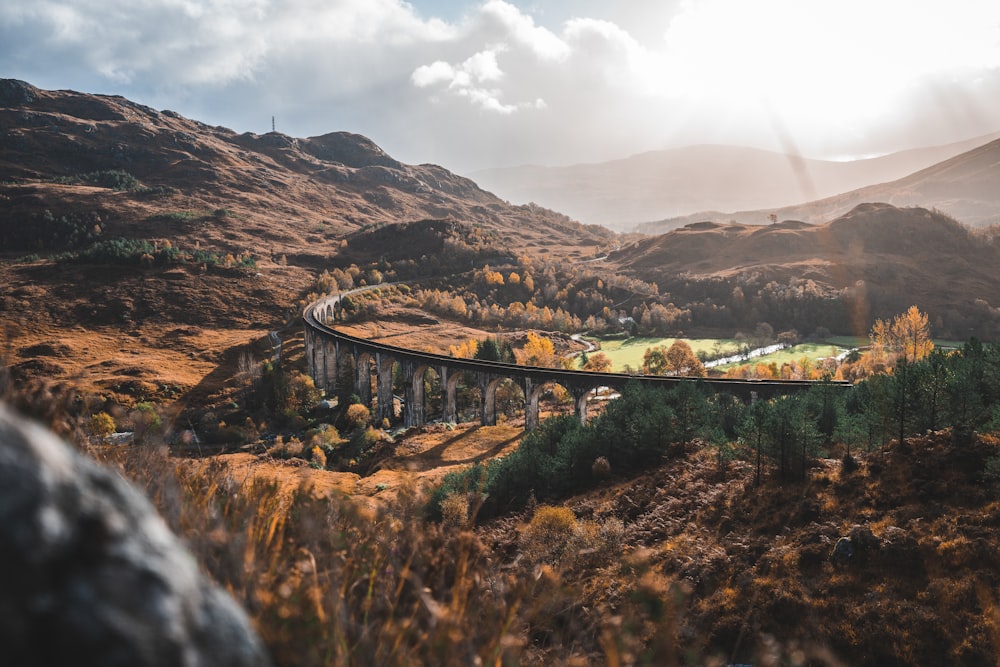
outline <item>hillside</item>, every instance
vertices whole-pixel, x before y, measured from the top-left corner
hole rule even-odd
[[[771,208],[828,197],[874,184],[892,181],[982,145],[998,136],[990,135],[948,145],[909,150],[875,158],[847,161],[816,160],[751,148],[704,145],[644,153],[608,162],[557,167],[531,165],[478,171],[470,175],[480,184],[513,202],[532,201],[564,212],[577,219],[625,230],[638,222],[686,215],[700,211],[729,211]],[[887,201],[884,197],[863,201]],[[649,228],[650,233],[667,229]]]
[[[800,307],[821,320],[823,325],[839,331],[849,319],[856,333],[864,335],[873,317],[885,317],[915,303],[930,313],[937,333],[964,338],[971,333],[990,338],[1000,333],[994,305],[1000,304],[1000,284],[993,270],[1000,258],[1000,247],[944,215],[921,208],[899,208],[886,204],[863,204],[822,225],[790,220],[771,225],[722,224],[714,222],[693,223],[659,236],[631,243],[610,258],[625,273],[656,282],[679,304],[713,298],[719,306],[741,312],[756,307],[760,321],[786,317]],[[782,314],[782,301],[789,312]]]
[[[539,593],[551,594],[557,585],[576,593],[576,603],[558,614],[558,620],[589,629],[608,613],[632,614],[648,595],[669,596],[674,605],[663,611],[657,631],[677,640],[648,647],[665,664],[685,664],[683,656],[700,656],[701,664],[908,665],[929,664],[989,664],[995,657],[995,553],[996,495],[983,475],[984,460],[995,452],[995,440],[988,435],[967,449],[955,447],[947,432],[911,440],[910,447],[863,455],[860,470],[846,472],[838,459],[819,460],[807,483],[781,488],[773,483],[754,487],[750,463],[737,461],[724,476],[704,452],[687,455],[634,478],[608,484],[565,502],[581,523],[622,522],[624,566],[614,564],[620,555],[591,563],[564,555],[556,574],[538,586]],[[524,524],[507,519],[484,529],[493,551],[510,560],[524,552]],[[838,538],[848,535],[859,548],[847,567],[836,567],[829,561]],[[558,554],[561,545],[555,539],[537,549],[546,555]],[[535,623],[558,636],[560,625],[541,617]],[[558,656],[557,644],[542,655]]]
[[[101,218],[104,235],[162,236],[183,241],[201,240],[235,252],[249,247],[269,254],[296,253],[315,262],[334,252],[342,235],[378,223],[450,217],[521,237],[571,245],[604,243],[611,236],[605,229],[581,226],[558,214],[537,207],[511,206],[467,180],[435,165],[403,165],[362,135],[339,132],[299,140],[276,132],[258,135],[209,126],[168,111],[158,111],[121,98],[62,91],[42,91],[18,80],[1,80],[0,85],[0,121],[5,130],[0,139],[0,177],[3,212],[0,239],[35,214],[49,210],[58,217],[68,211],[92,211]],[[125,171],[139,182],[132,192],[113,191],[83,177],[113,170]],[[32,250],[16,246],[8,238],[4,250]]]
[[[801,204],[786,205],[771,209],[741,210],[719,207],[715,209],[638,225],[637,231],[650,234],[660,233],[695,222],[706,221],[765,224],[772,213],[782,219],[793,219],[811,222],[821,222],[846,213],[863,202],[887,202],[899,207],[915,206],[937,209],[973,227],[984,227],[1000,223],[1000,141],[996,139],[899,179],[871,185]],[[719,212],[725,210],[736,210],[732,213]]]
[[[0,276],[5,288],[0,297],[3,353],[16,378],[64,381],[84,390],[119,395],[123,401],[182,395],[196,388],[198,401],[219,390],[240,349],[291,322],[292,326],[317,273],[325,268],[380,260],[392,246],[412,266],[448,247],[460,247],[471,253],[465,260],[534,251],[554,259],[588,257],[615,238],[606,228],[580,225],[561,214],[534,206],[512,206],[437,165],[402,165],[366,137],[341,131],[301,140],[278,133],[242,134],[134,103],[122,97],[42,90],[20,81],[4,79],[0,81]],[[429,224],[442,225],[432,242],[419,232]]]

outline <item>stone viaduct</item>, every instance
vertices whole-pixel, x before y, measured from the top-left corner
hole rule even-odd
[[[477,385],[481,391],[480,420],[481,425],[496,425],[495,399],[497,386],[507,378],[520,384],[525,398],[525,430],[537,428],[539,400],[545,387],[554,383],[563,386],[573,397],[577,416],[586,423],[588,396],[597,388],[606,387],[620,391],[629,381],[671,388],[685,382],[699,382],[716,391],[729,393],[746,401],[786,394],[807,389],[816,383],[808,381],[708,379],[620,374],[521,366],[507,363],[455,358],[443,355],[420,352],[375,342],[340,332],[333,327],[342,317],[341,299],[349,293],[325,296],[306,308],[303,315],[305,326],[305,354],[309,373],[318,388],[333,392],[346,359],[350,358],[354,371],[352,391],[370,408],[378,421],[394,418],[393,368],[398,363],[405,387],[402,399],[404,427],[419,426],[426,422],[424,376],[432,368],[440,379],[444,422],[454,422],[457,417],[456,389],[462,376]],[[374,397],[372,389],[372,374],[376,377]],[[849,383],[835,383],[849,388]]]

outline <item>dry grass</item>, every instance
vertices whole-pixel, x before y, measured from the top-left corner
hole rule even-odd
[[[545,564],[533,557],[513,564],[491,549],[484,533],[464,529],[458,515],[468,516],[467,498],[456,500],[456,520],[440,525],[423,520],[423,498],[411,487],[399,491],[394,502],[376,506],[361,505],[345,495],[319,496],[304,488],[293,491],[248,472],[241,476],[219,459],[196,462],[168,457],[166,450],[154,447],[100,448],[93,451],[104,463],[115,467],[145,489],[173,529],[184,538],[203,567],[245,606],[279,665],[462,665],[677,664],[678,599],[672,578],[653,572],[642,558],[629,561],[625,581],[615,585],[623,597],[612,606],[587,588],[589,579],[581,574],[619,568],[624,527],[618,519],[577,521],[565,507],[544,510],[563,519],[567,542],[563,563]],[[534,523],[541,541],[555,535],[540,519]],[[639,658],[644,654],[665,658],[650,663]]]
[[[631,479],[607,479],[600,487],[561,506],[503,518],[470,531],[468,497],[456,497],[451,519],[441,525],[424,521],[421,495],[399,472],[393,499],[367,505],[336,490],[358,491],[362,479],[242,454],[203,460],[173,458],[154,446],[88,448],[146,489],[174,530],[184,538],[205,570],[230,590],[248,610],[279,665],[722,664],[737,662],[832,665],[992,664],[1000,651],[997,607],[1000,565],[1000,502],[982,477],[983,462],[998,451],[997,438],[979,438],[971,447],[956,450],[947,432],[911,439],[907,448],[859,457],[860,469],[843,475],[834,460],[820,462],[805,485],[752,487],[750,466],[737,460],[721,478],[711,457],[696,451]],[[64,400],[50,393],[21,398],[65,435],[75,431]],[[834,569],[828,558],[837,538],[846,535],[872,541],[848,567]],[[444,432],[401,458],[427,453],[443,460],[445,449],[462,443],[461,433]],[[294,486],[294,480],[317,481],[316,487]]]

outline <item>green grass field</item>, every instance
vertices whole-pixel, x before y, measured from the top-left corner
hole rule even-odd
[[[824,339],[824,342],[839,346],[848,348],[855,347],[865,347],[870,344],[870,340],[866,337],[844,336],[834,336]],[[932,339],[936,348],[940,348],[948,350],[961,348],[965,341],[960,341],[941,339]]]
[[[851,348],[827,344],[805,343],[770,354],[752,358],[746,361],[742,361],[718,367],[718,370],[726,370],[733,367],[751,363],[755,364],[760,363],[766,364],[775,363],[780,367],[783,363],[790,363],[804,357],[814,360],[835,356]]]
[[[649,338],[638,337],[622,340],[610,340],[600,341],[601,351],[611,359],[613,372],[624,372],[626,365],[635,371],[642,368],[645,349],[659,345],[668,347],[677,339],[673,338]],[[738,362],[719,367],[719,371],[746,363],[776,363],[779,367],[784,363],[798,360],[805,357],[815,360],[837,355],[849,348],[847,344],[808,343],[794,346],[785,350],[752,359],[747,362]],[[717,356],[720,351],[724,356],[738,353],[740,342],[734,339],[685,339],[697,355],[701,350],[711,356]],[[844,343],[855,341],[844,337]]]
[[[837,355],[849,349],[868,345],[869,339],[849,336],[835,336],[827,339],[822,343],[803,343],[775,353],[753,358],[746,362],[737,362],[718,367],[722,371],[747,363],[775,363],[779,366],[805,357],[815,360]],[[613,372],[624,372],[627,366],[635,371],[642,368],[645,350],[656,345],[670,346],[677,338],[654,338],[636,337],[622,340],[608,340],[600,341],[601,351],[611,359]],[[738,353],[740,342],[734,339],[684,339],[697,355],[701,350],[711,357],[718,356],[720,352],[725,356]],[[960,347],[962,343],[956,341],[934,340],[936,347],[946,349]]]
[[[668,348],[677,338],[647,338],[637,337],[623,340],[610,340],[600,341],[601,351],[611,359],[613,366],[612,370],[616,372],[623,372],[626,365],[635,370],[640,369],[643,364],[643,356],[647,348],[662,345]],[[711,356],[717,356],[717,348],[723,355],[736,354],[739,348],[739,342],[734,339],[683,339],[689,344],[696,355],[701,351]]]
[[[847,348],[864,347],[868,345],[870,341],[867,337],[847,336],[832,336],[823,339],[823,342]]]

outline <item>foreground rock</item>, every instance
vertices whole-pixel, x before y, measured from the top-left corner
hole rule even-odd
[[[6,665],[112,665],[257,666],[271,663],[244,613],[228,595],[200,574],[196,562],[164,524],[146,498],[113,473],[76,453],[48,432],[14,415],[7,407],[0,405],[0,644]]]

